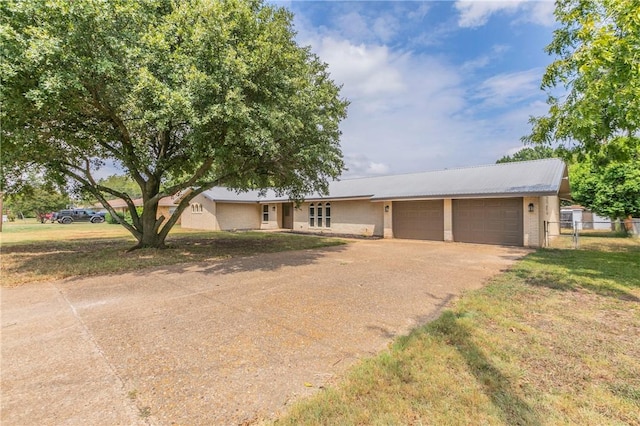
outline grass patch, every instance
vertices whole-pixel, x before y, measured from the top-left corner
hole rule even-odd
[[[479,424],[528,425],[555,424],[640,424],[640,242],[636,239],[608,239],[606,245],[596,245],[588,250],[540,250],[528,256],[480,290],[467,293],[436,320],[395,341],[388,350],[355,366],[340,382],[293,406],[286,415],[274,422],[279,425],[320,424],[363,425]]]
[[[344,240],[299,235],[253,232],[207,232],[177,229],[172,230],[166,241],[168,247],[161,250],[143,248],[129,253],[125,251],[135,245],[135,240],[125,229],[117,225],[83,223],[67,225],[41,223],[3,225],[2,240],[2,261],[0,267],[3,286],[13,286],[31,282],[60,279],[75,276],[87,276],[136,271],[146,268],[197,262],[213,261],[227,258],[282,251],[314,249],[344,244]]]

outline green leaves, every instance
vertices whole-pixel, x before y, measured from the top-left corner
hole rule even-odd
[[[550,91],[559,86],[566,91],[566,96],[550,98],[548,115],[541,117],[535,117],[530,120],[533,127],[531,134],[523,138],[525,142],[546,144],[559,143],[565,146],[576,146],[584,153],[597,152],[614,138],[622,134],[634,145],[640,137],[640,105],[637,101],[640,97],[640,5],[637,0],[570,0],[556,3],[556,17],[561,26],[554,33],[554,38],[546,51],[558,57],[548,68],[542,80],[542,88]],[[635,152],[629,158],[638,158]]]
[[[624,219],[631,215],[635,217],[640,216],[640,160],[628,162],[609,161],[603,165],[599,164],[597,159],[589,157],[584,162],[571,166],[570,171],[571,186],[573,199],[582,205],[601,215],[616,219]]]
[[[227,185],[238,189],[271,188],[298,198],[309,192],[326,190],[328,179],[339,177],[344,166],[339,145],[339,122],[345,117],[347,105],[319,59],[295,43],[290,12],[258,1],[235,0],[139,1],[51,0],[45,3],[8,0],[1,4],[3,53],[2,74],[2,147],[12,155],[2,157],[3,169],[43,167],[52,174],[70,177],[99,199],[110,193],[95,184],[96,166],[111,160],[123,165],[149,202],[143,214],[155,214],[153,201],[189,187],[198,192],[214,185]],[[15,174],[2,177],[5,182],[17,178]]]

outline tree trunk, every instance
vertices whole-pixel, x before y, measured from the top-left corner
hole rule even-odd
[[[140,220],[142,228],[142,232],[137,245],[131,248],[129,251],[135,250],[141,248],[154,248],[159,249],[165,247],[165,238],[159,234],[158,229],[157,217],[158,203],[151,204],[145,203]]]

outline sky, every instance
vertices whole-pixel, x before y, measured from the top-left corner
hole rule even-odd
[[[350,101],[348,116],[341,124],[341,144],[347,169],[342,178],[397,174],[495,163],[502,156],[512,154],[523,147],[520,138],[530,133],[529,117],[547,113],[546,95],[539,86],[546,67],[555,59],[543,50],[550,43],[555,26],[553,1],[391,1],[288,1],[270,0],[274,4],[293,11],[298,44],[307,46],[325,62],[335,83],[342,86],[341,96]]]

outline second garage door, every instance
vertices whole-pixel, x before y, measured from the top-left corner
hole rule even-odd
[[[462,200],[453,200],[453,236],[455,241],[475,243],[523,246],[523,198],[499,198],[498,199]]]
[[[393,232],[394,238],[431,240],[440,241],[444,241],[444,209],[442,200],[428,201],[411,201],[393,202]]]

